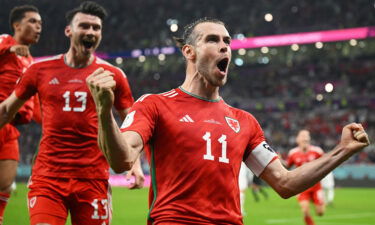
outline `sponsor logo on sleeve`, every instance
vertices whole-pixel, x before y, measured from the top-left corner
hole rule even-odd
[[[123,129],[128,127],[132,124],[134,120],[134,116],[136,112],[137,111],[133,111],[127,115],[121,127]]]
[[[240,130],[240,124],[238,120],[228,117],[225,117],[226,121],[230,128],[236,132],[237,134]]]

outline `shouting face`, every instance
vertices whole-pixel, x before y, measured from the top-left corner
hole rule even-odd
[[[231,58],[231,54],[230,43],[231,39],[227,30],[224,25],[216,23],[210,22],[205,22],[197,25],[194,29],[195,41],[194,45],[195,53],[195,63],[197,71],[209,85],[216,87],[220,87],[224,85],[227,79],[228,69]]]
[[[74,17],[70,25],[67,26],[65,30],[65,34],[70,38],[71,46],[78,54],[89,55],[93,54],[96,49],[99,45],[102,37],[102,22],[100,18],[96,16],[82,13],[78,12]]]

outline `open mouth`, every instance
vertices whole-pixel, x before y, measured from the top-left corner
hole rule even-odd
[[[88,49],[94,46],[95,42],[91,40],[82,40],[82,45],[83,43],[84,47]]]
[[[217,65],[218,69],[222,72],[226,72],[227,67],[229,60],[228,58],[224,58],[218,62]]]

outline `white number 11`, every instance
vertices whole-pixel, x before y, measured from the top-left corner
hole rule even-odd
[[[202,155],[205,160],[214,160],[215,157],[212,154],[211,141],[210,136],[211,138],[211,134],[210,132],[206,132],[204,136],[202,137],[206,142],[206,154]],[[218,140],[219,143],[221,143],[221,147],[222,153],[221,157],[219,157],[219,162],[228,163],[229,163],[229,159],[227,157],[227,146],[226,135],[222,135]]]

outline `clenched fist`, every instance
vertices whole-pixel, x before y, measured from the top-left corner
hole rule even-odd
[[[29,48],[28,46],[24,45],[13,45],[9,50],[10,52],[15,53],[15,54],[20,56],[24,56],[26,57],[30,55]]]
[[[116,82],[114,79],[114,74],[111,72],[102,68],[99,68],[86,78],[86,82],[89,89],[93,97],[98,112],[102,112],[104,110],[111,110],[114,102],[114,92],[113,92],[116,86]]]
[[[346,125],[343,129],[340,144],[341,145],[347,149],[352,154],[353,154],[362,150],[362,149],[370,144],[369,138],[362,125],[357,123],[353,123]]]

